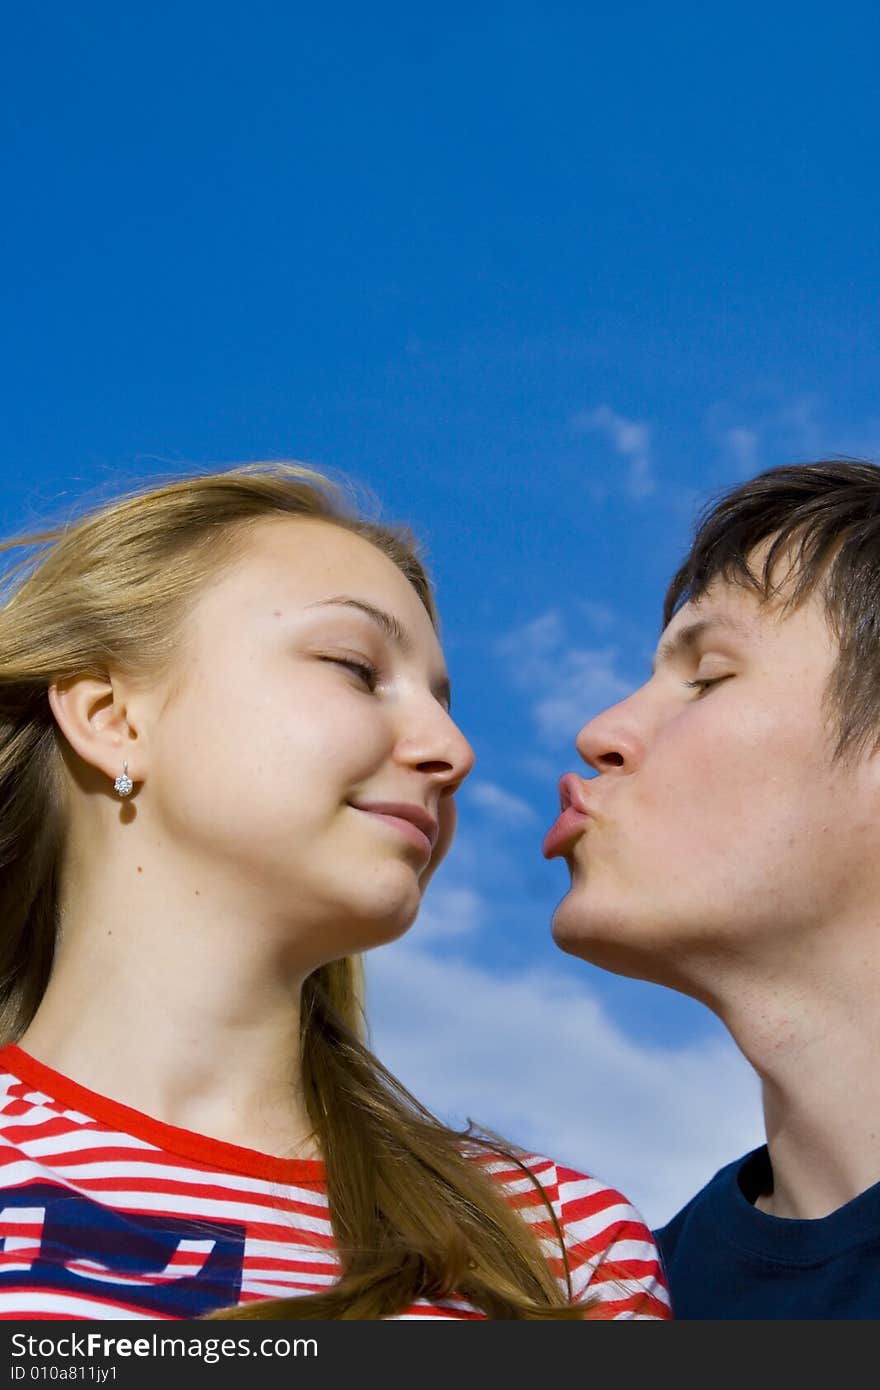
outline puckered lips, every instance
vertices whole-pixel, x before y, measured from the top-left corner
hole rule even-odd
[[[384,824],[415,848],[421,851],[425,858],[430,858],[439,836],[439,824],[436,818],[422,806],[410,803],[385,801],[364,801],[351,804],[353,809],[375,818],[377,823]]]
[[[560,780],[559,786],[560,804],[560,814],[546,835],[543,844],[543,854],[548,860],[569,853],[588,826],[592,814],[587,801],[582,780],[573,773],[567,773]]]

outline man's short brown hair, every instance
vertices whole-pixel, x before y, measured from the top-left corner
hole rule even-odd
[[[761,474],[710,502],[699,517],[691,550],[670,583],[664,600],[664,628],[683,603],[701,598],[714,580],[736,583],[758,594],[762,602],[780,601],[782,612],[794,610],[818,590],[824,602],[827,621],[839,645],[839,656],[826,695],[837,733],[835,757],[855,756],[880,747],[880,466],[861,460],[835,460],[777,467]],[[762,565],[753,570],[750,560],[761,543],[768,543]]]

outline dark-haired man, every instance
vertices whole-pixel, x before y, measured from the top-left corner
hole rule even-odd
[[[582,728],[575,746],[596,777],[567,773],[560,782],[562,814],[545,841],[545,855],[566,857],[572,886],[554,914],[553,935],[559,947],[611,971],[664,984],[702,1001],[720,1017],[761,1079],[767,1145],[723,1168],[658,1234],[678,1318],[874,1318],[880,1316],[880,787],[880,468],[868,463],[826,462],[773,469],[731,491],[704,515],[688,557],[670,584],[653,674],[645,684]]]

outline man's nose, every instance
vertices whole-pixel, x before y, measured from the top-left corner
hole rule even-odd
[[[576,736],[575,745],[583,760],[598,773],[631,772],[639,765],[644,752],[645,743],[644,732],[639,723],[633,695],[602,712],[587,723]]]

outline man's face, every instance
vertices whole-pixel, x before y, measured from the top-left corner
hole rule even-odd
[[[662,636],[652,677],[630,696],[588,723],[576,738],[577,750],[598,776],[569,782],[589,815],[560,848],[571,870],[571,888],[553,915],[553,936],[561,948],[607,969],[675,986],[712,1003],[713,981],[730,963],[785,969],[827,944],[846,922],[874,921],[877,874],[878,759],[865,756],[856,763],[832,762],[835,728],[824,694],[838,653],[818,593],[786,617],[745,589],[720,581],[677,613]]]

